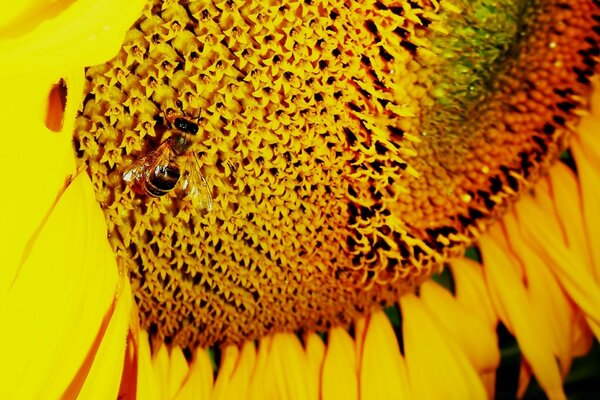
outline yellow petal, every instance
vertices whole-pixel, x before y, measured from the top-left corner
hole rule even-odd
[[[579,311],[574,314],[573,319],[570,323],[572,327],[572,335],[570,339],[571,347],[571,353],[573,357],[579,357],[588,353],[594,343],[594,336],[586,322],[584,314],[580,311]]]
[[[29,30],[11,31],[0,40],[0,54],[3,54],[3,66],[26,73],[39,72],[41,64],[44,70],[63,71],[70,66],[83,66],[101,63],[113,57],[121,45],[125,32],[137,18],[144,2],[140,0],[121,2],[114,0],[99,2],[91,0],[75,1],[65,7],[58,7],[45,14],[36,16],[32,19],[44,19]]]
[[[596,283],[600,282],[600,248],[597,244],[600,233],[600,206],[600,189],[598,183],[600,180],[600,155],[598,155],[598,160],[583,151],[593,140],[588,135],[580,137],[576,137],[572,144],[571,148],[577,167],[582,200],[583,218],[585,230],[592,258],[592,270]],[[597,130],[592,133],[596,135]]]
[[[117,399],[118,398],[125,399],[137,398],[137,386],[138,364],[138,331],[137,326],[133,327],[130,319],[128,319],[129,325],[129,329],[126,342],[126,346],[123,365],[123,373],[121,377],[121,382]],[[132,312],[137,312],[136,307],[132,307]]]
[[[492,398],[494,398],[496,389],[496,371],[490,371],[488,372],[480,373],[480,377],[482,382],[485,387],[487,393],[487,397],[491,399]]]
[[[248,340],[244,345],[234,361],[233,370],[229,371],[222,377],[220,370],[215,387],[216,391],[212,393],[214,399],[241,398],[247,396],[251,376],[255,367],[256,359],[256,351],[254,343]],[[223,357],[228,357],[228,364],[237,353],[231,350],[229,345],[225,350]],[[229,370],[229,363],[226,369]]]
[[[484,278],[486,281],[486,287],[489,298],[494,308],[494,312],[498,317],[506,326],[508,330],[512,332],[513,328],[506,308],[501,296],[500,297],[501,292],[498,290],[491,290],[489,285],[487,275],[485,272],[485,265],[484,267]],[[495,224],[488,231],[487,235],[495,241],[496,243],[501,242],[500,246],[503,248],[507,246],[506,239],[501,227],[501,224]],[[516,266],[513,264],[504,267],[509,268],[517,281],[522,281],[522,270],[520,269],[520,265]],[[480,242],[479,247],[481,252],[484,252]]]
[[[324,343],[318,335],[314,333],[311,333],[306,336],[305,342],[306,352],[309,368],[308,367],[309,379],[309,396],[316,399],[322,397],[321,386],[321,371],[322,371],[325,354],[326,349]]]
[[[79,176],[68,187],[53,210],[37,236],[28,256],[0,306],[0,324],[5,328],[0,331],[0,340],[7,345],[1,346],[0,354],[4,367],[2,373],[4,384],[0,388],[0,398],[24,398],[37,397],[41,395],[57,398],[66,388],[86,357],[112,304],[118,279],[115,260],[106,238],[106,231],[102,213],[96,205],[92,187],[87,176]],[[36,368],[31,368],[31,360],[35,360]]]
[[[58,4],[51,0],[23,0],[25,1],[11,3],[11,5],[4,8],[3,12],[0,16],[0,37],[4,38],[7,37],[20,35],[32,29],[42,21],[48,18],[53,14],[59,12],[64,8],[68,6],[69,2],[62,2]]]
[[[575,310],[571,302],[555,277],[548,268],[546,262],[523,241],[520,232],[520,226],[513,213],[509,213],[504,220],[511,248],[515,256],[521,260],[526,276],[528,298],[534,311],[545,326],[544,330],[552,348],[553,354],[558,357],[563,375],[564,377],[569,370],[572,360],[570,347],[571,329],[571,323]],[[547,222],[554,218],[553,211],[545,212]],[[549,197],[540,190],[536,198]],[[554,223],[558,227],[558,222]]]
[[[109,399],[116,398],[118,393],[122,374],[123,362],[126,346],[126,340],[129,324],[129,319],[133,303],[133,299],[129,282],[126,277],[122,277],[120,284],[121,289],[116,300],[116,307],[98,350],[94,355],[93,362],[91,369],[85,378],[85,381],[78,397],[82,399]],[[62,398],[71,398],[69,395]]]
[[[355,331],[354,336],[356,338],[355,343],[355,348],[357,371],[362,362],[363,347],[364,345],[364,339],[366,335],[366,331],[368,326],[368,317],[362,317],[355,321],[354,326]]]
[[[212,391],[211,398],[218,399],[224,399],[231,398],[236,391],[236,388],[232,387],[231,383],[231,379],[234,372],[239,355],[239,350],[237,346],[233,345],[228,345],[222,349],[222,356],[218,374]]]
[[[529,385],[531,380],[532,372],[530,364],[528,363],[526,359],[522,359],[521,362],[519,373],[517,392],[517,398],[522,398],[524,395]]]
[[[100,61],[99,56],[106,53],[91,44],[86,36],[81,36],[76,50],[66,45],[64,39],[72,40],[80,33],[71,28],[70,39],[66,37],[64,29],[78,25],[90,32],[93,27],[120,32],[117,38],[102,35],[107,42],[98,45],[116,50],[128,25],[133,21],[135,12],[126,12],[111,22],[94,15],[94,24],[85,24],[81,14],[63,12],[59,6],[50,14],[29,16],[28,26],[3,19],[3,33],[0,48],[2,63],[0,78],[3,91],[12,94],[0,100],[0,122],[11,135],[5,135],[5,146],[0,147],[0,157],[6,162],[21,167],[14,170],[10,190],[20,196],[6,196],[0,215],[5,224],[14,225],[11,234],[3,234],[2,241],[7,246],[5,263],[0,274],[0,318],[16,328],[1,338],[13,343],[12,349],[20,349],[20,341],[27,341],[26,349],[39,350],[34,357],[27,357],[27,350],[21,349],[20,360],[36,359],[38,367],[27,376],[29,385],[20,384],[18,379],[10,380],[15,386],[5,385],[1,391],[19,390],[19,398],[28,397],[27,393],[43,393],[38,385],[42,385],[44,396],[57,398],[82,365],[114,293],[116,282],[116,268],[114,257],[107,244],[105,226],[87,178],[80,177],[62,194],[68,176],[74,172],[74,159],[71,138],[75,114],[83,92],[83,66],[90,61]],[[62,108],[48,107],[48,95],[61,76],[69,83],[61,132],[53,132],[46,126],[47,112],[62,112]],[[8,347],[2,357],[16,374],[21,368]],[[28,162],[23,162],[21,150],[26,136]],[[101,349],[111,348],[113,341],[102,341]],[[76,9],[83,10],[94,2],[84,1]],[[22,311],[18,324],[10,313]],[[29,9],[6,13],[12,18]],[[56,28],[64,35],[45,35]],[[32,296],[43,300],[33,308]],[[97,363],[89,372],[102,370]],[[13,302],[20,297],[24,297],[15,308]],[[121,8],[111,8],[113,12],[119,13]],[[69,50],[73,52],[68,58],[64,52]],[[21,31],[15,32],[11,27],[18,27]],[[42,323],[43,330],[34,327]],[[107,381],[104,388],[112,387]],[[87,285],[89,279],[95,285]],[[11,371],[3,375],[9,378]],[[32,280],[34,274],[39,282]]]
[[[154,373],[155,380],[157,384],[158,388],[158,397],[161,399],[166,399],[168,392],[168,383],[169,361],[169,357],[168,350],[165,344],[161,343],[159,349],[152,356],[152,366]]]
[[[482,266],[474,261],[464,257],[463,258],[452,260],[450,264],[454,280],[455,288],[455,296],[457,301],[474,314],[478,314],[481,319],[486,321],[492,329],[496,328],[498,321],[498,317],[493,308],[489,294],[485,285]]]
[[[594,270],[594,263],[591,249],[597,247],[592,245],[592,240],[587,234],[585,226],[587,222],[584,217],[582,193],[578,178],[566,165],[559,163],[553,167],[549,176],[552,196],[554,200],[556,212],[561,222],[561,227],[566,236],[567,246],[581,258],[592,275],[596,276],[597,283],[600,270]],[[571,348],[572,356],[576,357],[587,353],[593,342],[592,334],[580,310],[575,310],[571,320],[568,324],[571,329]]]
[[[555,204],[555,209],[559,219],[561,228],[565,232],[567,246],[577,254],[585,261],[585,265],[595,274],[593,270],[593,260],[587,235],[585,231],[583,211],[583,200],[581,196],[581,189],[577,178],[571,169],[562,163],[557,163],[551,170],[549,177],[551,184],[551,195]],[[596,282],[600,281],[596,275]]]
[[[600,140],[598,140],[598,132],[600,128],[600,92],[598,78],[593,83],[595,87],[591,100],[591,113],[582,118],[576,129],[577,134],[574,138],[572,145],[572,153],[576,162],[582,200],[583,220],[589,248],[592,258],[592,264],[593,272],[596,282],[600,284],[600,246],[596,246],[600,233],[600,210],[598,206],[600,202],[600,190],[598,186],[600,179]]]
[[[419,399],[481,399],[486,398],[486,391],[477,373],[470,363],[466,356],[455,343],[442,332],[421,300],[413,295],[405,295],[400,300],[403,319],[403,331],[406,368],[411,390],[412,398]]]
[[[12,228],[9,235],[6,230],[1,239],[6,247],[4,265],[0,272],[0,301],[19,272],[31,246],[37,231],[51,210],[67,179],[74,171],[74,155],[71,141],[75,116],[83,95],[84,66],[101,62],[113,56],[122,42],[126,30],[135,19],[143,4],[141,0],[122,3],[115,0],[105,2],[85,1],[44,3],[28,2],[8,7],[1,18],[0,39],[0,85],[4,93],[11,94],[0,98],[0,122],[6,134],[0,147],[0,158],[9,165],[20,165],[12,173],[10,192],[19,195],[3,196],[3,206],[0,211],[0,219]],[[46,127],[47,111],[57,112],[55,107],[48,107],[49,94],[62,77],[67,83],[66,103],[61,131],[57,133]],[[24,149],[30,162],[23,162]]]
[[[137,386],[137,398],[141,400],[162,400],[161,393],[162,388],[157,380],[152,363],[152,360],[148,335],[146,331],[141,331],[139,335],[138,346],[138,363]]]
[[[409,390],[404,361],[400,351],[397,339],[391,324],[386,315],[380,311],[370,316],[364,337],[356,340],[363,340],[361,363],[359,367],[360,381],[360,399],[410,399]]]
[[[181,388],[189,372],[189,367],[182,350],[176,346],[171,348],[170,355],[169,371],[167,377],[167,398],[172,399]]]
[[[346,330],[340,327],[336,327],[331,329],[328,336],[328,343],[322,369],[321,394],[322,399],[354,399],[358,398],[358,377],[354,342]]]
[[[174,398],[177,400],[185,400],[189,399],[208,400],[213,386],[213,372],[209,354],[205,349],[200,349],[200,348],[195,351],[194,359],[190,367],[189,373],[181,389]]]
[[[483,321],[486,321],[488,327],[493,331],[497,330],[498,318],[491,303],[491,300],[485,284],[482,265],[470,259],[464,257],[450,262],[454,281],[456,301]],[[495,392],[496,375],[496,371],[480,372],[481,379],[485,386],[489,397],[493,397]]]
[[[300,342],[296,335],[283,333],[274,335],[270,348],[267,374],[272,376],[273,388],[272,388],[274,397],[281,399],[305,399],[309,398],[308,378],[308,360]]]
[[[531,365],[540,385],[551,398],[564,398],[560,373],[552,352],[552,346],[547,336],[545,325],[540,321],[540,317],[532,306],[522,280],[522,276],[514,272],[518,269],[513,266],[517,261],[508,257],[506,249],[505,251],[492,239],[487,234],[480,239],[480,246],[483,258],[484,272],[493,303],[495,308],[504,310],[501,315],[506,326],[516,337],[524,356]]]
[[[462,351],[470,360],[477,372],[494,371],[498,367],[500,360],[497,337],[495,327],[491,327],[485,320],[480,319],[477,315],[472,313],[455,300],[449,292],[433,281],[428,281],[421,285],[420,297],[423,303],[447,335],[451,335]]]
[[[11,77],[12,81],[4,81],[0,82],[4,91],[12,94],[10,99],[5,98],[0,105],[0,123],[9,134],[3,135],[4,146],[0,146],[0,158],[8,165],[19,165],[12,172],[11,185],[2,189],[3,204],[0,208],[0,218],[6,226],[11,226],[10,233],[7,229],[2,233],[3,253],[4,257],[3,266],[0,270],[0,296],[4,296],[18,274],[33,244],[37,230],[39,230],[64,189],[68,177],[75,172],[74,158],[70,135],[51,132],[44,124],[46,98],[53,82],[38,78],[26,78],[31,84],[40,86],[36,89],[24,90],[18,78]],[[23,162],[24,152],[26,146],[29,162]],[[31,104],[32,108],[25,107],[21,104]],[[27,143],[22,142],[24,137],[28,138]],[[12,196],[5,192],[10,189]],[[6,100],[14,103],[8,104]]]
[[[595,89],[593,92],[591,100],[591,112],[581,118],[576,128],[576,134],[575,138],[577,142],[581,144],[581,149],[588,159],[591,164],[596,167],[600,167],[600,141],[597,137],[597,133],[600,126],[600,86],[597,78],[595,80]]]
[[[267,370],[268,366],[270,349],[273,337],[271,336],[267,336],[260,339],[258,349],[257,358],[255,364],[255,370],[251,377],[249,398],[254,399],[261,399],[268,398],[266,393],[272,393],[272,383],[268,381]]]
[[[517,209],[520,216],[527,216],[520,218],[524,238],[543,258],[552,271],[560,281],[562,286],[573,300],[586,315],[589,323],[597,338],[600,338],[600,291],[594,277],[586,266],[584,260],[574,252],[568,249],[558,234],[548,226],[548,220],[545,216],[527,197],[518,202]]]

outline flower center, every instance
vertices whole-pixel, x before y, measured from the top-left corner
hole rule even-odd
[[[564,149],[568,122],[589,89],[588,77],[598,55],[598,28],[591,14],[598,11],[592,0],[525,1],[342,1],[264,2],[227,0],[218,2],[192,1],[151,2],[128,34],[120,52],[111,62],[88,69],[87,95],[75,137],[77,154],[86,164],[106,216],[111,245],[130,276],[143,327],[159,339],[185,346],[244,341],[280,330],[321,329],[348,322],[382,304],[389,303],[434,272],[446,258],[457,255]]]

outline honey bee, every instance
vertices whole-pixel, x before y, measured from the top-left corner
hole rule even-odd
[[[210,211],[213,203],[207,180],[201,172],[199,164],[194,153],[188,151],[192,143],[189,139],[188,135],[196,135],[199,129],[197,124],[181,116],[171,113],[165,115],[168,127],[172,132],[171,136],[162,142],[159,146],[136,161],[123,173],[123,180],[131,186],[132,190],[136,193],[153,197],[160,197],[166,195],[174,189],[179,181],[182,181],[182,190],[198,207]]]

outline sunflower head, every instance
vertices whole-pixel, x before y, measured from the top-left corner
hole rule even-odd
[[[441,261],[458,254],[534,180],[564,148],[570,123],[584,100],[598,47],[591,16],[593,1],[443,1],[315,1],[268,3],[229,0],[216,2],[186,1],[151,2],[129,32],[119,54],[108,63],[89,68],[83,112],[77,120],[76,151],[91,177],[107,221],[111,245],[131,279],[143,326],[159,339],[186,347],[256,338],[277,330],[320,329],[349,322],[370,310],[393,301],[439,269]],[[141,184],[157,183],[157,166],[176,166],[178,174],[160,193],[136,192],[123,176],[142,161]],[[189,191],[199,186],[213,206],[199,206]],[[183,150],[174,152],[169,140],[182,132],[188,142]],[[173,114],[198,130],[193,133],[173,123]]]

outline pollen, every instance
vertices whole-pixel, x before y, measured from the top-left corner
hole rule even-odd
[[[120,265],[130,276],[142,326],[156,339],[186,347],[239,342],[279,331],[320,330],[347,323],[379,306],[391,303],[439,269],[444,261],[459,254],[549,167],[565,147],[578,110],[584,109],[600,51],[599,3],[595,0],[357,1],[270,1],[230,0],[214,1],[151,1],[125,38],[122,48],[113,61],[87,69],[86,97],[76,124],[75,151],[90,176],[105,214],[110,241]],[[169,115],[178,115],[199,127],[196,134],[185,133],[193,163],[179,162],[182,176],[174,189],[159,197],[137,192],[123,178],[124,173],[148,154],[154,154],[174,131]],[[213,207],[198,207],[185,177],[198,175]]]

